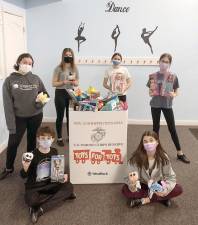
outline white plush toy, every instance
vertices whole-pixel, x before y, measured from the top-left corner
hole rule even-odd
[[[136,172],[130,172],[128,176],[128,186],[130,191],[132,192],[136,192],[140,190],[141,189],[141,185],[139,179],[138,172],[134,171]]]
[[[29,152],[27,152],[23,154],[22,159],[23,161],[28,162],[32,161],[33,157],[34,157],[33,153]]]

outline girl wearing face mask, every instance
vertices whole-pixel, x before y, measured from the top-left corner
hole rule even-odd
[[[58,139],[57,140],[57,144],[60,146],[64,146],[64,143],[62,137],[62,127],[65,109],[66,110],[67,128],[67,134],[68,136],[67,141],[69,138],[69,107],[70,99],[71,99],[66,89],[74,89],[75,86],[78,86],[79,82],[79,73],[77,68],[75,64],[74,54],[73,50],[69,48],[65,48],[62,53],[62,57],[61,62],[55,69],[54,71],[52,83],[53,87],[56,87],[55,92],[55,104],[57,116],[56,123],[56,130]]]
[[[14,171],[14,163],[17,153],[17,149],[26,130],[27,130],[27,151],[32,151],[36,146],[36,132],[42,121],[43,115],[43,108],[44,104],[37,97],[39,93],[43,92],[48,95],[43,83],[39,77],[31,72],[34,62],[32,56],[28,53],[24,53],[19,56],[14,66],[15,72],[5,79],[3,86],[3,99],[5,115],[8,131],[9,129],[9,137],[7,150],[6,167],[0,175],[0,179],[4,179],[6,176]]]
[[[162,147],[158,138],[158,136],[155,132],[151,131],[145,131],[141,139],[140,143],[136,151],[134,152],[129,160],[128,167],[128,171],[131,175],[131,172],[137,172],[141,186],[140,190],[131,191],[129,188],[128,183],[123,186],[122,192],[127,199],[130,207],[140,206],[152,202],[159,202],[163,204],[168,207],[171,205],[170,199],[176,197],[182,193],[182,189],[180,185],[176,184],[176,176],[173,170],[168,156]],[[150,196],[149,191],[149,185],[156,182],[164,188],[158,192],[154,192],[152,196]]]
[[[147,83],[147,87],[149,87],[149,94],[151,97],[150,103],[153,122],[153,129],[159,136],[161,110],[163,113],[168,126],[168,128],[177,151],[177,159],[185,163],[190,163],[189,159],[182,152],[180,144],[175,125],[175,121],[172,106],[173,99],[177,96],[178,92],[179,84],[177,76],[170,71],[170,66],[172,62],[172,55],[165,53],[160,56],[159,62],[159,71],[150,75],[149,76],[149,80]]]
[[[112,67],[110,68],[106,71],[103,83],[103,86],[110,91],[110,92],[118,95],[120,101],[126,102],[126,95],[127,91],[131,85],[132,83],[131,77],[127,68],[122,66],[121,65],[122,59],[122,55],[119,53],[114,53],[111,59],[112,63]]]

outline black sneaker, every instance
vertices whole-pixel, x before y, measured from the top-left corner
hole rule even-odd
[[[37,223],[38,219],[42,214],[43,216],[44,211],[43,213],[43,209],[44,208],[40,207],[38,209],[30,208],[29,210],[31,215],[31,219],[32,223],[35,223],[33,224]]]
[[[178,155],[177,153],[177,159],[185,163],[188,163],[189,165],[190,161],[186,156],[185,154],[181,155]]]
[[[139,207],[143,204],[142,203],[141,199],[133,199],[129,202],[129,206],[130,208]]]
[[[5,168],[1,173],[0,176],[0,180],[2,180],[6,178],[9,174],[13,173],[14,169],[9,169],[9,170]]]
[[[170,207],[172,204],[170,199],[166,200],[164,200],[160,201],[160,203],[167,207]]]
[[[57,142],[58,145],[62,147],[64,146],[64,143],[62,139],[58,139]]]
[[[34,210],[33,208],[31,215],[31,219],[32,223],[35,223],[33,224],[37,223],[38,219],[38,210]]]

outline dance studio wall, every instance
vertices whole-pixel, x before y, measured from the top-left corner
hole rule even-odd
[[[39,74],[43,79],[52,99],[52,100],[45,108],[45,117],[49,119],[54,119],[56,115],[53,101],[54,95],[54,88],[51,87],[51,81],[54,67],[60,62],[61,52],[64,47],[69,47],[73,48],[77,56],[104,56],[111,57],[114,49],[114,43],[111,37],[112,30],[118,24],[121,31],[118,42],[117,51],[128,57],[147,57],[158,56],[164,52],[170,52],[173,56],[173,60],[172,71],[176,72],[179,78],[180,84],[180,95],[175,99],[174,106],[175,115],[177,122],[186,123],[198,123],[197,116],[198,107],[196,103],[197,97],[197,92],[196,92],[198,80],[196,64],[198,56],[198,28],[196,24],[198,17],[197,11],[198,7],[198,2],[194,0],[175,1],[169,0],[165,1],[161,0],[126,0],[114,1],[117,6],[130,6],[129,13],[121,13],[105,12],[108,0],[74,0],[64,0],[53,3],[44,5],[31,6],[31,0],[27,5],[28,49],[33,55],[35,59],[35,72]],[[133,79],[133,87],[128,91],[129,113],[129,120],[139,122],[147,122],[151,120],[148,91],[145,86],[149,73],[158,69],[157,67],[143,66],[130,66],[128,67]],[[79,66],[80,76],[80,83],[83,89],[92,84],[104,92],[102,84],[104,73],[106,66],[95,66],[86,65]],[[152,55],[147,44],[146,46],[141,38],[142,27],[152,31],[157,26],[159,27],[150,40],[153,47],[154,54]],[[78,27],[81,22],[85,23],[83,34],[87,39],[80,47],[80,52],[77,51],[77,42],[75,39]]]

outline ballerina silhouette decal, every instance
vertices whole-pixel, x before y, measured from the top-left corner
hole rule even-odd
[[[86,39],[83,35],[82,37],[82,31],[83,33],[85,23],[82,23],[82,21],[78,28],[77,35],[78,36],[74,39],[78,42],[78,53],[80,50],[80,45],[87,40]]]
[[[113,31],[111,35],[111,36],[115,43],[114,52],[116,51],[117,47],[117,41],[120,34],[120,30],[118,25],[117,24]]]
[[[149,45],[152,55],[153,53],[152,45],[150,43],[150,38],[152,34],[153,36],[153,33],[157,30],[158,26],[156,26],[156,28],[152,31],[146,31],[146,28],[143,28],[142,31],[141,37],[143,40],[145,44]]]

